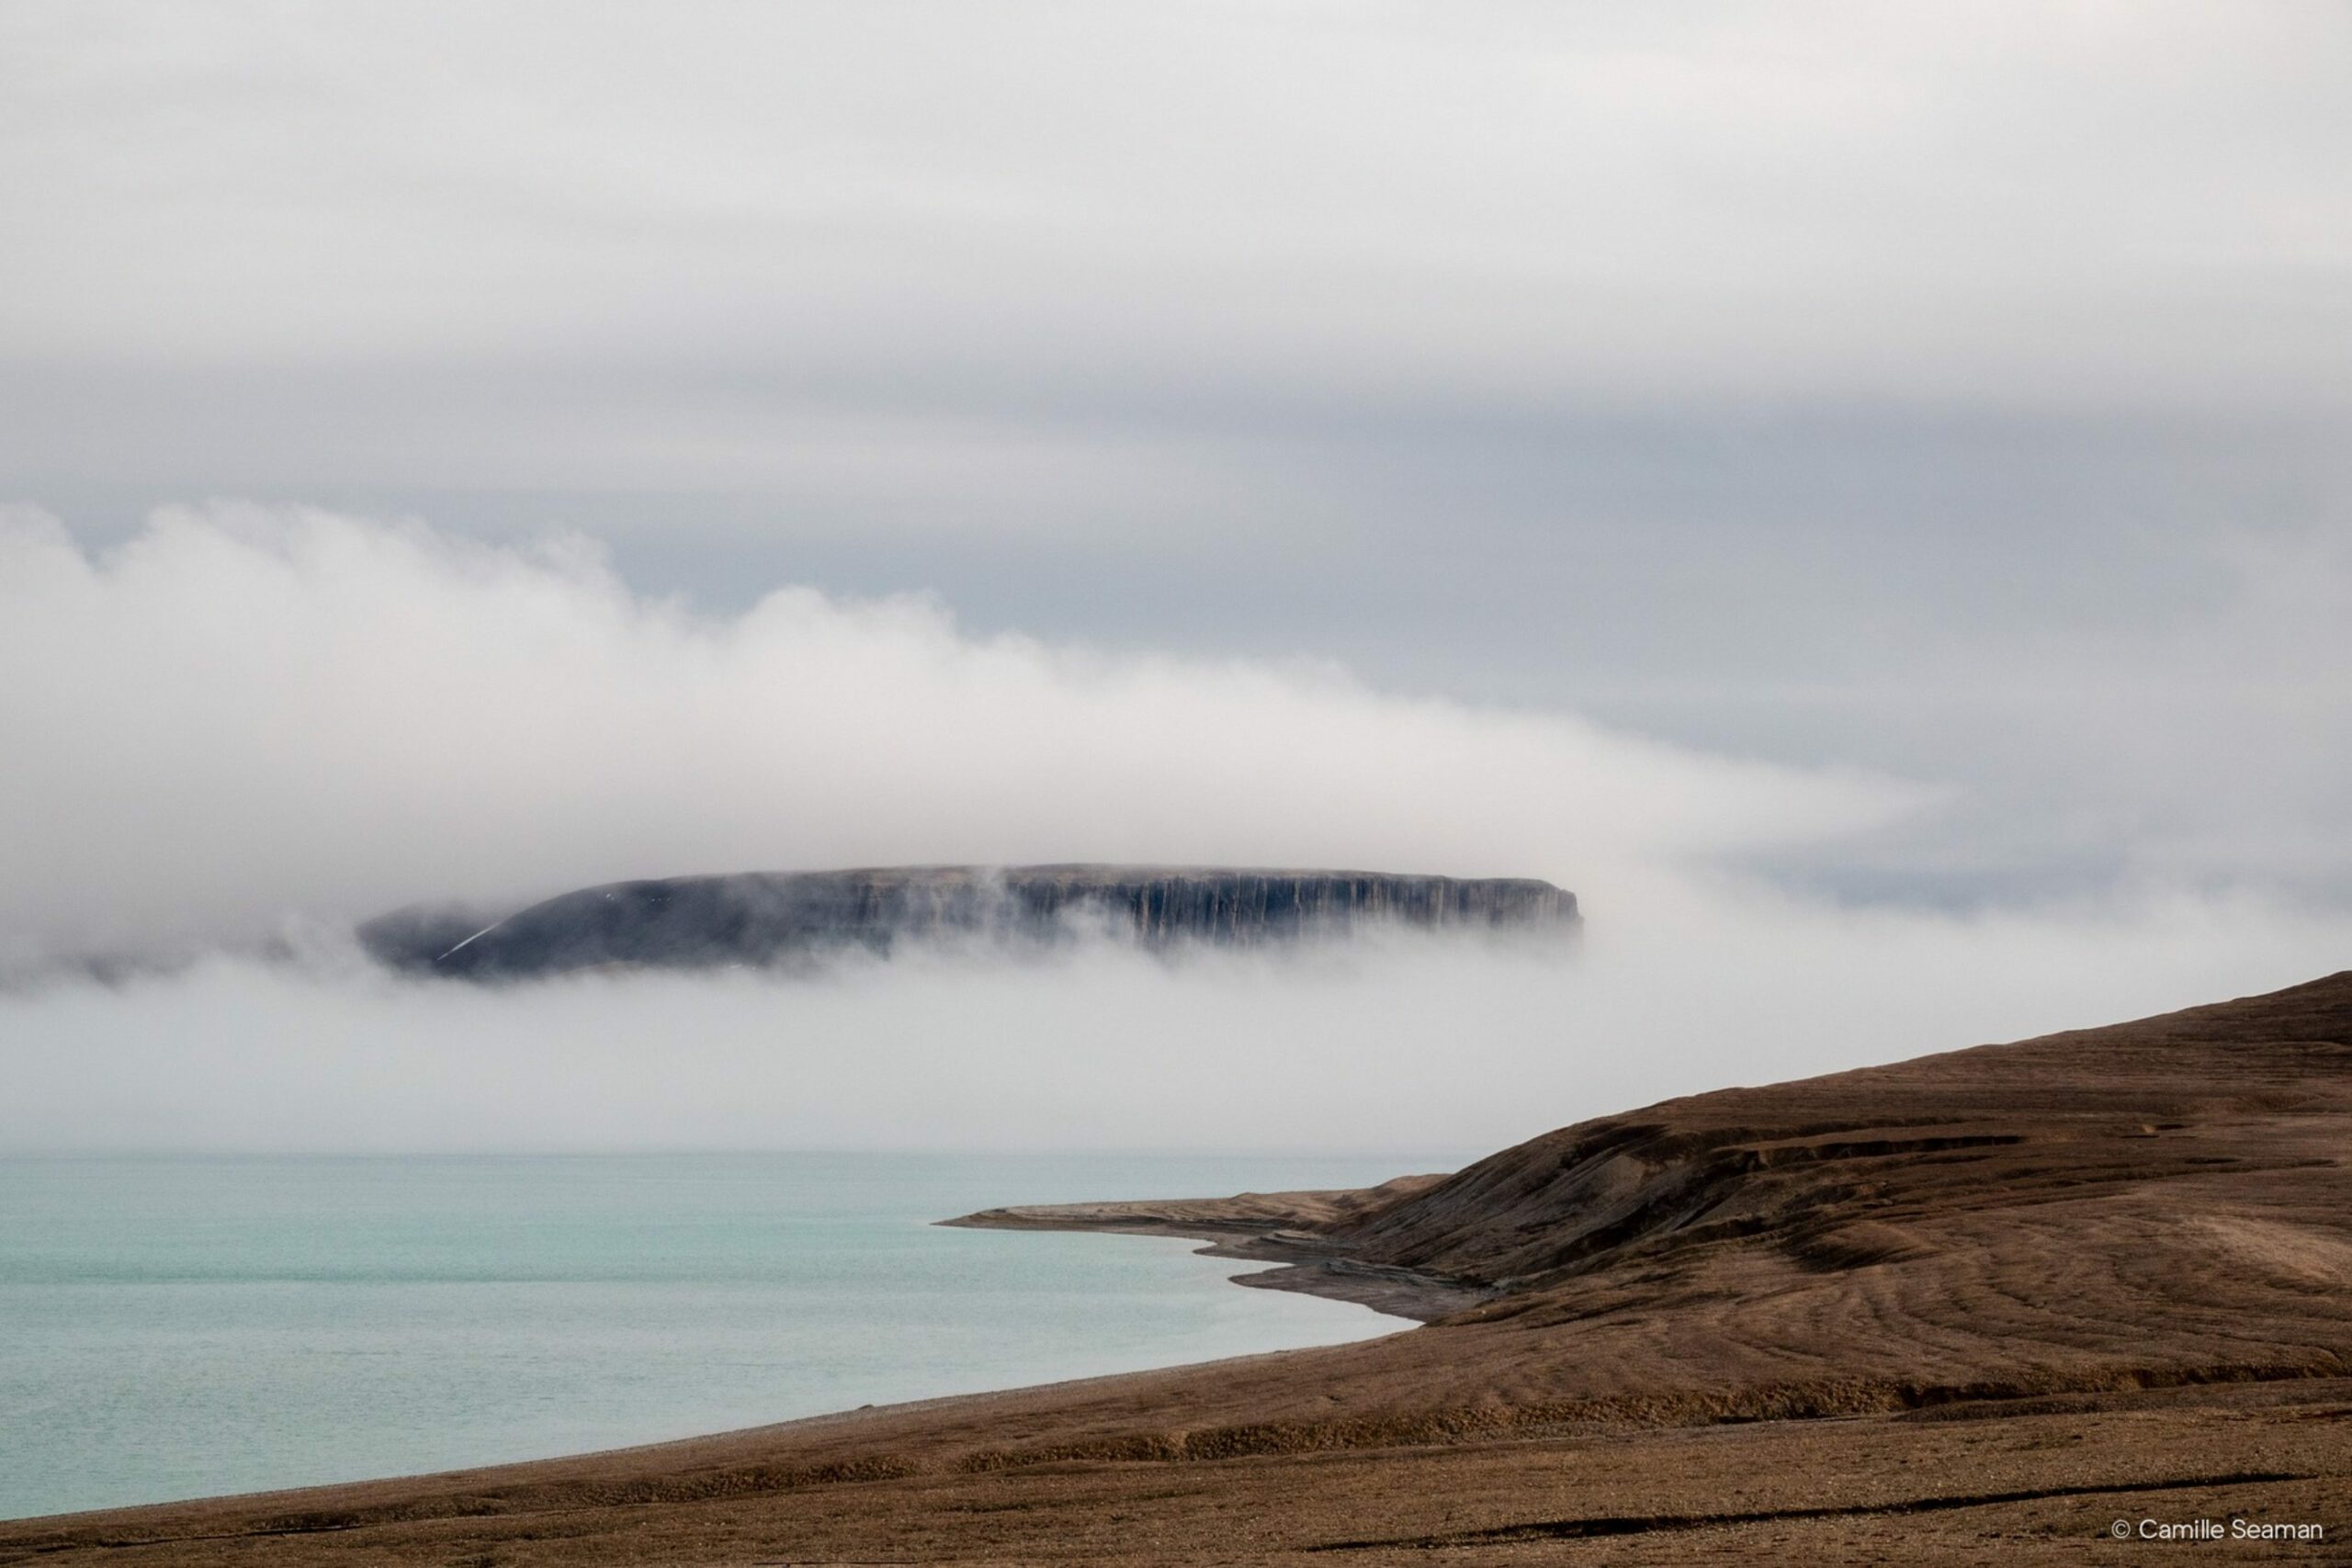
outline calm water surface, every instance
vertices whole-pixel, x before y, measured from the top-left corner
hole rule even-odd
[[[424,1471],[656,1440],[854,1406],[1357,1338],[1409,1326],[1357,1306],[1225,1283],[1253,1266],[1196,1257],[1190,1242],[1157,1238],[945,1230],[928,1222],[994,1204],[1357,1185],[1443,1164],[1421,1157],[855,1156],[810,1154],[492,1157],[0,1158],[0,1517]]]

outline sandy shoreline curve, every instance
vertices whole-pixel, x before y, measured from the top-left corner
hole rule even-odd
[[[1329,1234],[1340,1223],[1428,1190],[1447,1179],[1443,1174],[1403,1176],[1367,1189],[1248,1192],[1220,1199],[1126,1201],[993,1208],[935,1223],[951,1227],[1019,1231],[1080,1232],[1162,1236],[1205,1241],[1201,1256],[1272,1263],[1278,1267],[1232,1277],[1231,1283],[1255,1288],[1284,1290],[1360,1304],[1385,1314],[1428,1324],[1485,1302],[1495,1293],[1490,1286],[1427,1271],[1359,1259]]]

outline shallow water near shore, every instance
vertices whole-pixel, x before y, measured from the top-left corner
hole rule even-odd
[[[1193,1242],[1165,1238],[947,1229],[929,1222],[994,1205],[1361,1185],[1446,1163],[1422,1156],[700,1154],[687,1155],[352,1157],[55,1157],[0,1159],[0,1517],[428,1471],[659,1440],[853,1407],[1367,1337],[1411,1326],[1358,1306],[1226,1282],[1261,1265],[1197,1257]]]

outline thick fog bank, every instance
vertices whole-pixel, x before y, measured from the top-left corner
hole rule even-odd
[[[1331,668],[1102,655],[1081,647],[962,635],[943,607],[923,599],[850,601],[786,587],[738,616],[708,617],[633,593],[581,539],[496,549],[406,525],[226,505],[160,513],[137,539],[94,556],[40,513],[0,513],[0,728],[14,754],[0,776],[0,816],[40,828],[0,838],[0,963],[254,942],[298,921],[342,925],[417,899],[501,905],[627,877],[870,865],[1094,862],[1314,867],[1547,878],[1570,890],[1682,858],[1781,848],[1888,823],[1931,796],[1919,787],[1838,769],[1770,766],[1660,744],[1573,717],[1380,694]]]
[[[121,986],[59,985],[0,998],[0,1149],[600,1149],[652,1147],[1484,1148],[1676,1093],[1774,1079],[2130,1016],[2290,983],[2345,964],[2352,924],[2250,904],[2181,903],[1975,919],[1843,913],[1756,896],[1696,897],[1634,920],[1598,921],[1576,957],[1426,935],[1269,956],[1198,952],[1171,962],[1107,947],[1027,964],[937,953],[845,964],[819,977],[636,976],[493,988],[397,981],[352,959],[277,964],[215,958],[178,976]]]
[[[784,588],[739,615],[709,616],[632,592],[584,542],[494,549],[406,524],[229,505],[163,513],[129,543],[95,555],[39,513],[0,517],[0,814],[25,828],[0,840],[0,1149],[771,1146],[1477,1147],[1654,1099],[2132,1016],[2295,982],[2352,963],[2352,914],[2204,885],[1953,913],[1799,897],[1752,871],[1938,817],[1948,790],[1838,768],[1771,765],[1660,743],[1573,716],[1382,694],[1330,668],[1119,656],[1016,637],[969,637],[928,600],[849,601]],[[350,921],[416,899],[497,900],[679,872],[1083,861],[1372,869],[1547,879],[1576,893],[1589,922],[1577,953],[1403,936],[1260,956],[1200,950],[1170,961],[1095,945],[1020,963],[922,950],[799,976],[605,976],[503,989],[398,981],[349,949]],[[91,953],[174,959],[107,987],[75,976]]]

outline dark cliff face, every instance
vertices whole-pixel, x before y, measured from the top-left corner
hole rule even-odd
[[[363,946],[380,962],[404,970],[477,979],[534,977],[611,964],[678,968],[786,964],[848,948],[884,952],[907,940],[978,940],[1016,946],[1047,945],[1092,934],[1155,949],[1189,942],[1236,947],[1345,932],[1375,921],[1424,929],[1523,930],[1565,935],[1580,922],[1574,896],[1539,879],[1470,879],[1354,872],[1065,865],[1013,868],[933,867],[684,877],[610,885],[561,895],[501,918],[452,908],[404,909],[367,923],[357,931]]]

